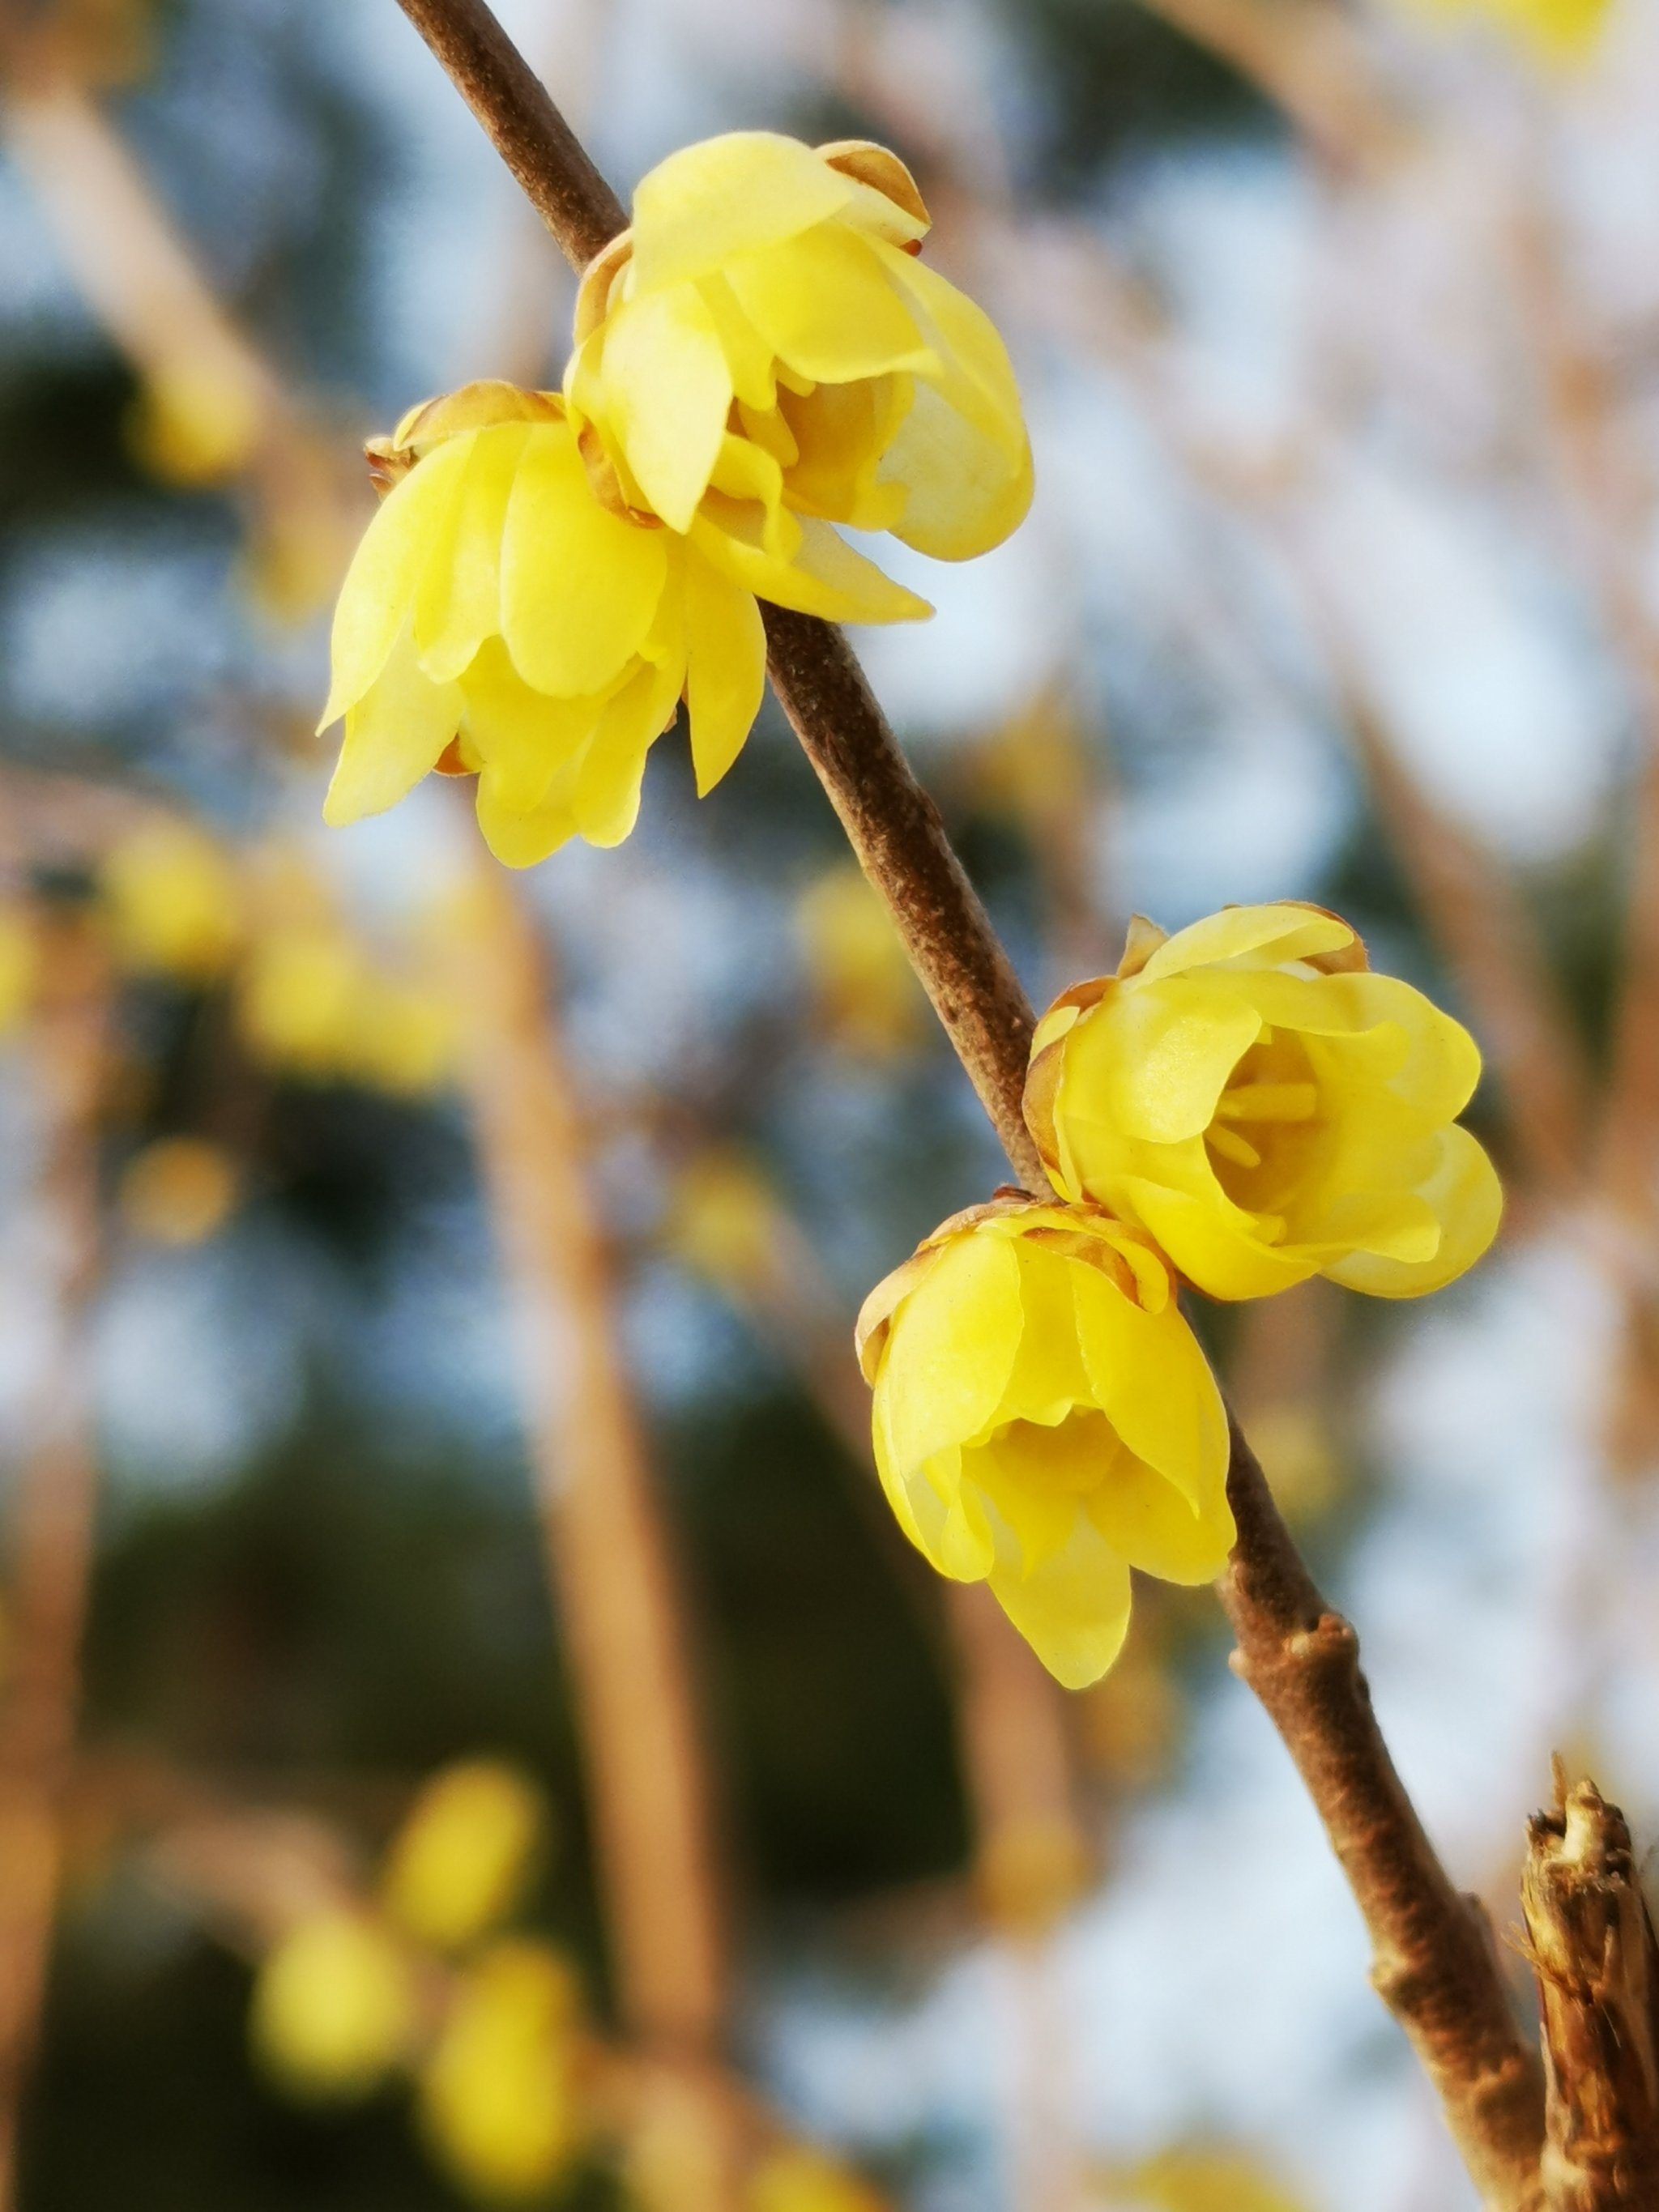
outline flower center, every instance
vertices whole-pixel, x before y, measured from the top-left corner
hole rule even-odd
[[[1240,1058],[1222,1094],[1205,1137],[1212,1170],[1226,1196],[1258,1218],[1257,1229],[1270,1242],[1278,1242],[1286,1234],[1285,1215],[1304,1179],[1322,1131],[1322,1097],[1305,1044],[1294,1033],[1269,1030]]]
[[[1109,1418],[1097,1408],[1073,1407],[1059,1424],[1052,1426],[1018,1419],[1006,1424],[976,1449],[994,1457],[1006,1474],[1030,1491],[1084,1495],[1099,1487],[1126,1449]]]

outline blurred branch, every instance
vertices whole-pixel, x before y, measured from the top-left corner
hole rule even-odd
[[[82,917],[47,914],[41,919],[41,993],[30,1034],[33,1063],[47,1128],[41,1194],[51,1252],[53,1344],[39,1377],[33,1435],[11,1504],[8,1680],[0,1704],[0,2212],[15,2204],[20,2110],[34,2054],[59,1886],[62,1807],[72,1758],[79,1697],[80,1655],[92,1564],[97,1474],[92,1436],[83,1322],[100,1258],[97,1139],[108,993],[107,969],[95,935]]]
[[[1567,1788],[1558,1760],[1556,1809],[1531,1820],[1522,1890],[1532,1960],[1539,1979],[1546,2052],[1547,2145],[1543,2157],[1547,2212],[1639,2212],[1659,2202],[1659,1953],[1624,1818],[1586,1779]]]
[[[1240,1645],[1240,1668],[1280,1729],[1316,1804],[1372,1935],[1377,1984],[1427,2067],[1465,2160],[1491,2206],[1515,2212],[1534,2205],[1543,2112],[1535,2059],[1516,2033],[1497,1963],[1470,1906],[1452,1887],[1421,1829],[1375,1723],[1351,1627],[1327,1608],[1293,1546],[1249,1447],[1236,1430],[1228,1485],[1240,1535],[1220,1591]],[[868,875],[886,902],[942,1022],[1020,1177],[1036,1189],[1044,1181],[1021,1110],[1033,1012],[926,795],[915,782],[843,636],[822,621],[767,607],[772,683]],[[622,224],[619,205],[482,0],[401,0],[571,256],[589,254]],[[539,1144],[533,1109],[523,1114],[526,1146]]]
[[[469,1027],[466,1073],[487,1191],[517,1314],[536,1491],[583,1737],[619,2002],[626,2030],[670,2078],[697,2078],[718,2063],[727,2002],[726,1944],[691,1656],[667,1540],[618,1346],[611,1271],[586,1174],[580,1121],[552,1008],[546,955],[528,915],[495,867],[479,870],[455,929],[459,1002]],[[724,2203],[724,2183],[711,2184],[713,2212]],[[720,2119],[713,2100],[705,2102],[712,2130]]]

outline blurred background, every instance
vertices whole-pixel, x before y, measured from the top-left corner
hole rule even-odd
[[[0,2203],[27,2212],[386,2212],[555,2203],[696,2212],[1462,2212],[1474,2204],[1401,2040],[1367,1987],[1358,1919],[1267,1719],[1232,1678],[1209,1594],[1144,1588],[1127,1656],[1096,1691],[1062,1698],[988,1610],[918,1572],[872,1485],[849,1322],[866,1289],[1006,1170],[800,755],[772,707],[718,797],[699,806],[679,735],[653,752],[640,830],[616,852],[572,846],[520,880],[481,867],[464,787],[432,779],[389,817],[321,830],[328,607],[374,498],[358,449],[419,399],[477,375],[557,384],[574,283],[392,0],[12,0],[0,15]],[[1454,1875],[1510,1929],[1522,1831],[1560,1747],[1659,1834],[1659,9],[1642,0],[514,0],[501,14],[620,190],[685,141],[736,126],[885,140],[913,163],[936,217],[929,257],[990,307],[1020,371],[1038,462],[1033,515],[1001,551],[957,571],[884,547],[938,616],[859,643],[1036,1000],[1113,964],[1131,911],[1176,927],[1227,900],[1317,899],[1474,1028],[1488,1065],[1474,1117],[1507,1174],[1505,1234],[1472,1279],[1399,1310],[1322,1285],[1200,1320],[1304,1547],[1362,1632],[1383,1728]]]

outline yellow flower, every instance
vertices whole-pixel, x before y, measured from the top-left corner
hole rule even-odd
[[[322,1913],[301,1923],[267,1955],[259,1970],[252,1996],[252,2030],[255,2050],[274,2075],[293,2091],[315,2096],[348,2098],[369,2093],[404,2053],[415,2029],[416,2010],[411,1972],[402,1949],[388,1932],[364,1916],[342,1911]]]
[[[1304,2203],[1268,2176],[1253,2158],[1234,2151],[1176,2148],[1161,2153],[1113,2180],[1125,2194],[1112,2200],[1153,2212],[1304,2212]]]
[[[275,1066],[318,1080],[343,1075],[353,1064],[358,1040],[358,1016],[369,983],[367,961],[357,947],[337,924],[321,920],[270,933],[256,943],[239,978],[239,1019],[245,1036],[259,1056]]]
[[[1224,1492],[1229,1438],[1220,1395],[1176,1300],[1168,1266],[1142,1236],[1099,1212],[1008,1194],[949,1220],[870,1296],[859,1318],[860,1360],[874,1389],[874,1449],[885,1492],[904,1531],[940,1572],[961,1581],[983,1580],[1050,1672],[1069,1688],[1097,1680],[1118,1654],[1129,1621],[1131,1565],[1179,1583],[1201,1583],[1220,1571],[1235,1535]]]
[[[886,2212],[886,2201],[852,2170],[821,2152],[802,2144],[787,2144],[769,2151],[750,2174],[745,2193],[747,2212]]]
[[[19,902],[0,902],[0,1036],[21,1024],[31,1009],[39,980],[40,954],[34,927],[27,909]]]
[[[765,636],[753,596],[673,532],[617,518],[595,499],[559,397],[481,382],[413,411],[377,454],[393,485],[359,546],[341,592],[332,635],[332,685],[322,726],[345,716],[343,746],[324,809],[335,825],[390,807],[435,765],[478,774],[477,817],[494,853],[512,866],[531,865],[575,834],[599,846],[619,843],[635,822],[647,752],[686,696],[698,791],[706,794],[735,760],[758,708],[764,683]]]
[[[1417,0],[1418,7],[1438,16],[1480,15],[1547,69],[1566,69],[1588,58],[1598,43],[1610,10],[1608,0]]]
[[[578,2133],[572,2081],[577,1990],[570,1969],[558,1954],[530,1940],[518,1939],[495,1945],[459,1983],[439,2043],[420,2076],[422,2124],[436,2154],[463,2187],[488,2200],[510,2200],[539,2194],[573,2154]]]
[[[183,823],[157,822],[137,831],[111,848],[100,872],[100,890],[118,957],[135,970],[167,974],[188,982],[207,982],[222,975],[240,948],[244,931],[243,902],[234,872],[224,852],[210,836]]]
[[[927,555],[957,561],[987,551],[1016,528],[1030,501],[1031,465],[1018,392],[1002,341],[981,310],[916,257],[930,218],[907,168],[885,149],[856,141],[811,148],[772,132],[737,132],[696,144],[663,161],[636,187],[633,225],[591,263],[582,283],[566,390],[596,482],[619,507],[653,511],[762,597],[831,619],[894,620],[930,611],[852,552],[829,525],[888,531]]]
[[[212,1237],[228,1218],[237,1197],[238,1176],[234,1163],[222,1147],[203,1139],[181,1137],[158,1140],[143,1148],[129,1164],[119,1182],[118,1206],[128,1227],[139,1236],[166,1244],[187,1247]]]
[[[853,1054],[879,1060],[902,1051],[927,1032],[927,1004],[887,908],[855,863],[834,866],[817,878],[802,895],[796,908],[797,933],[818,1022],[836,1042]]]
[[[1067,1197],[1085,1197],[1143,1226],[1193,1283],[1219,1299],[1267,1296],[1317,1273],[1380,1297],[1410,1297],[1438,1288],[1472,1266],[1493,1240],[1503,1203],[1494,1169],[1475,1139],[1454,1122],[1480,1077],[1480,1055],[1468,1032],[1405,982],[1369,972],[1363,946],[1347,923],[1318,908],[1291,902],[1230,908],[1170,937],[1138,921],[1117,975],[1077,986],[1057,1000],[1038,1025],[1026,1096],[1026,1115],[1055,1185]]]
[[[544,1839],[546,1812],[538,1789],[515,1769],[499,1761],[479,1759],[458,1763],[441,1771],[423,1788],[392,1845],[383,1883],[388,1907],[404,1927],[443,1949],[459,1948],[504,1918],[520,1901]]]

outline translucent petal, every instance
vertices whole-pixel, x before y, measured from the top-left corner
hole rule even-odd
[[[583,746],[597,724],[605,702],[594,698],[556,699],[532,689],[517,672],[500,641],[492,639],[483,649],[460,685],[465,702],[465,728],[481,763],[488,765],[492,792],[502,807],[528,811],[542,803],[556,771]]]
[[[945,1244],[930,1271],[896,1311],[877,1389],[884,1397],[890,1437],[902,1474],[952,1445],[976,1440],[993,1425],[1018,1346],[1023,1320],[1018,1261],[1007,1241],[968,1233]]]
[[[1146,1141],[1171,1144],[1200,1134],[1209,1126],[1232,1070],[1261,1031],[1261,1018],[1246,999],[1227,987],[1231,979],[1188,976],[1159,986],[1137,982],[1115,987],[1079,1022],[1065,1044],[1063,1070],[1054,1113],[1058,1126],[1081,1114]]]
[[[775,557],[762,542],[764,513],[752,503],[727,501],[711,494],[690,528],[691,543],[712,562],[763,599],[837,623],[878,623],[927,618],[933,607],[885,575],[842,540],[830,525],[812,517],[799,518],[799,547],[789,561]]]
[[[817,382],[843,383],[900,370],[933,372],[940,367],[872,244],[838,222],[825,222],[779,245],[734,258],[722,271],[741,308],[774,353],[799,374]]]
[[[684,676],[680,667],[646,665],[606,706],[599,726],[576,770],[572,808],[579,832],[590,844],[609,848],[620,843],[630,833],[637,818],[647,753],[672,716]]]
[[[713,317],[696,286],[684,284],[647,294],[615,312],[605,325],[600,379],[605,426],[626,450],[629,465],[649,507],[676,531],[685,531],[714,469],[733,397],[732,379]]]
[[[1121,1649],[1130,1617],[1131,1588],[1128,1567],[1085,1515],[1079,1514],[1067,1545],[1033,1573],[1024,1576],[1000,1564],[991,1571],[988,1584],[1007,1616],[1050,1673],[1067,1689],[1083,1689],[1106,1672]]]
[[[830,217],[855,198],[854,182],[831,170],[800,142],[776,133],[732,132],[679,150],[647,173],[635,188],[633,204],[634,265],[636,295],[694,277],[726,262],[732,256],[787,239]]]
[[[686,570],[687,696],[692,757],[699,797],[706,796],[725,775],[740,751],[760,707],[766,680],[766,638],[754,596],[689,549]]]
[[[1390,1297],[1415,1297],[1438,1289],[1464,1273],[1485,1253],[1496,1236],[1503,1209],[1502,1188],[1488,1156],[1470,1133],[1455,1125],[1443,1133],[1440,1158],[1435,1174],[1419,1190],[1442,1224],[1441,1243],[1432,1258],[1416,1265],[1364,1252],[1342,1258],[1324,1269],[1335,1280],[1371,1295]]]
[[[532,429],[509,499],[502,554],[503,634],[517,669],[535,689],[556,696],[572,696],[604,691],[622,673],[647,632],[662,594],[669,562],[665,532],[634,526],[607,512],[594,497],[571,434],[550,428],[544,434]]]
[[[1027,441],[1018,385],[1003,341],[989,317],[970,299],[924,261],[883,244],[872,248],[892,279],[909,299],[933,343],[941,365],[933,377],[941,397],[955,410],[975,423],[987,438],[1001,442],[1011,457],[1018,455]]]
[[[499,634],[501,626],[500,578],[501,544],[511,486],[528,437],[528,425],[510,423],[479,431],[457,495],[451,502],[442,531],[433,538],[431,555],[416,598],[414,637],[423,672],[434,682],[449,682],[463,674],[485,639]]]
[[[434,767],[454,733],[462,714],[463,697],[459,686],[434,684],[421,672],[407,629],[386,659],[376,683],[348,710],[342,750],[323,805],[324,821],[339,827],[392,806]]]
[[[1272,1295],[1321,1272],[1322,1255],[1298,1246],[1273,1245],[1252,1231],[1248,1219],[1219,1193],[1207,1200],[1145,1177],[1130,1176],[1114,1187],[1112,1202],[1153,1236],[1179,1272],[1211,1297],[1229,1301]]]
[[[504,804],[488,767],[480,774],[476,802],[477,817],[484,839],[494,857],[507,866],[523,868],[539,863],[576,834],[576,823],[567,805],[550,803],[527,811]]]
[[[1206,1491],[1200,1510],[1175,1486],[1126,1449],[1119,1451],[1100,1487],[1085,1500],[1085,1510],[1105,1541],[1133,1567],[1176,1583],[1198,1584],[1212,1579],[1224,1568],[1237,1533],[1223,1484]]]
[[[880,465],[880,479],[906,492],[900,517],[890,526],[902,541],[932,557],[956,562],[975,557],[1005,541],[1024,519],[1032,497],[1033,478],[1030,447],[1023,442],[1012,456],[1002,440],[988,436],[975,421],[956,410],[933,385],[919,380],[913,406]]]
[[[448,514],[467,469],[476,434],[465,434],[441,446],[401,479],[374,514],[351,561],[335,611],[331,641],[331,679],[330,696],[318,727],[322,730],[362,698],[380,675],[397,641],[408,624],[433,546],[444,537]]]
[[[1077,1330],[1097,1403],[1130,1452],[1146,1463],[1200,1513],[1208,1513],[1224,1486],[1229,1450],[1225,1413],[1218,1389],[1190,1327],[1173,1301],[1156,1316],[1144,1311],[1097,1270],[1073,1264],[1073,1283]]]
[[[1341,950],[1353,943],[1355,933],[1340,920],[1289,903],[1261,903],[1227,908],[1175,933],[1153,952],[1142,973],[1155,979],[1181,973],[1201,963],[1254,954],[1262,961],[1305,959],[1314,953]]]

